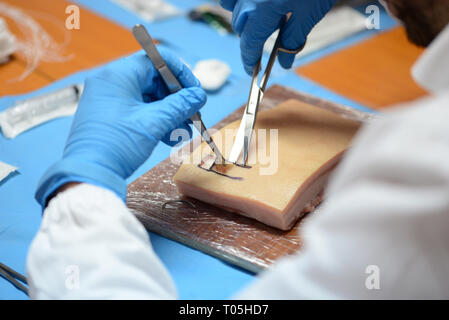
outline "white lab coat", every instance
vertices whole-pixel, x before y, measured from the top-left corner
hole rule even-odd
[[[241,298],[286,299],[308,299],[449,298],[449,40],[449,25],[419,60],[413,71],[416,79],[434,94],[430,97],[387,113],[382,119],[364,127],[357,136],[353,146],[335,173],[327,191],[328,201],[319,213],[309,217],[303,230],[304,247],[298,254],[282,259],[257,277],[252,284],[236,297]],[[31,298],[133,298],[176,298],[176,289],[168,273],[152,249],[146,231],[115,194],[99,187],[83,184],[63,192],[51,201],[44,215],[42,225],[30,248],[27,264]]]

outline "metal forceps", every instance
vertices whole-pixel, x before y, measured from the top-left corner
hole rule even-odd
[[[2,277],[5,279],[18,289],[28,295],[27,281],[26,277],[12,269],[2,263],[0,263],[0,277]]]
[[[169,89],[170,93],[175,93],[182,89],[182,86],[165,63],[153,42],[153,40],[146,29],[143,25],[138,24],[133,27],[133,35],[145,51],[156,68]],[[190,119],[195,127],[200,133],[202,137],[207,143],[216,155],[215,164],[224,164],[225,160],[206,128],[198,112],[193,116]]]
[[[305,44],[300,48],[296,50],[289,50],[281,47],[282,27],[281,27],[268,61],[267,65],[259,85],[258,82],[262,58],[259,59],[254,69],[249,97],[234,143],[232,147],[228,161],[239,165],[246,166],[248,159],[250,144],[259,106],[263,98],[266,87],[270,74],[278,53],[280,51],[292,54],[297,54],[304,48]],[[243,154],[242,163],[237,163],[242,151],[243,148]]]

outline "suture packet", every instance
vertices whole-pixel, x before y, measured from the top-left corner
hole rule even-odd
[[[73,115],[76,110],[79,98],[83,89],[83,85],[75,85],[57,91],[48,95],[33,98],[20,102],[14,106],[0,113],[0,126],[5,137],[10,139],[14,138],[25,131],[56,118]]]
[[[17,169],[16,167],[12,166],[0,161],[0,182],[4,180],[6,178],[12,173],[16,171]]]

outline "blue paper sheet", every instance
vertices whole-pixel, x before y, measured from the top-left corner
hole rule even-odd
[[[34,193],[40,177],[49,166],[60,158],[71,125],[72,117],[68,117],[49,122],[22,134],[12,140],[7,140],[0,134],[0,160],[20,168],[19,173],[0,186],[0,261],[22,273],[25,273],[26,255],[31,242],[39,227],[41,219],[41,210],[34,198]],[[74,1],[130,29],[135,23],[142,23],[147,26],[153,37],[166,40],[168,48],[175,50],[191,67],[199,60],[212,58],[224,61],[230,65],[233,73],[224,88],[209,95],[207,104],[202,111],[202,116],[206,126],[212,126],[246,102],[250,85],[250,77],[244,73],[240,60],[239,39],[234,35],[221,36],[213,29],[204,24],[191,22],[184,16],[150,24],[146,23],[131,13],[106,0],[79,0]],[[226,299],[253,280],[253,275],[200,252],[157,235],[150,234],[152,245],[172,276],[182,299]],[[363,109],[363,107],[289,71],[285,71],[276,63],[269,84],[279,84],[326,99]],[[19,97],[4,97],[0,99],[0,111],[4,110],[16,100],[54,90],[75,83],[81,82],[95,70],[85,70],[56,82],[47,87]],[[295,66],[307,63],[371,36],[378,31],[365,31],[311,55],[296,61]],[[170,149],[160,143],[151,157],[128,181],[131,182],[169,156]],[[0,277],[0,299],[28,299],[25,295]],[[173,0],[168,1],[185,11],[208,1],[190,0]],[[394,25],[394,21],[382,13],[381,27],[386,30]]]

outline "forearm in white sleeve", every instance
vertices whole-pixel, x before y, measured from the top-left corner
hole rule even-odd
[[[44,213],[41,226],[30,248],[27,261],[27,272],[31,298],[40,299],[166,299],[176,298],[176,290],[168,273],[152,249],[147,232],[141,224],[118,197],[112,192],[103,188],[87,184],[82,184],[62,192],[52,199]]]
[[[304,246],[298,254],[284,259],[262,274],[245,290],[236,297],[244,299],[262,298],[275,299],[342,299],[449,298],[449,197],[449,95],[423,100],[415,106],[395,112],[361,130],[353,146],[332,179],[327,192],[328,202],[317,213],[308,217],[301,235],[304,240]]]

